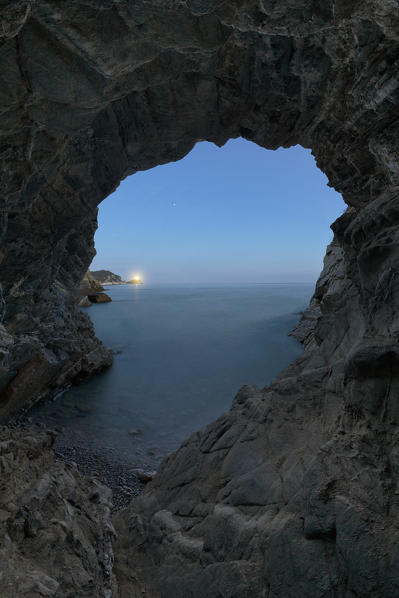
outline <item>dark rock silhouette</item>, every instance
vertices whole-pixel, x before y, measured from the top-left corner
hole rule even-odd
[[[99,293],[92,295],[88,295],[88,299],[93,303],[107,303],[112,301],[110,297],[105,293]]]

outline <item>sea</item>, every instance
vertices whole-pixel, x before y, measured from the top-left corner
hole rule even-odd
[[[229,409],[236,393],[243,384],[253,384],[262,388],[272,381],[279,371],[303,353],[303,348],[289,333],[298,321],[314,290],[314,284],[205,284],[125,285],[105,287],[113,302],[105,304],[95,304],[85,310],[92,320],[97,335],[114,353],[114,364],[102,373],[91,377],[78,386],[72,387],[51,401],[42,402],[30,411],[30,421],[51,427],[58,431],[58,442],[118,456],[138,466],[156,468],[164,456],[177,448],[189,435],[212,421]]]

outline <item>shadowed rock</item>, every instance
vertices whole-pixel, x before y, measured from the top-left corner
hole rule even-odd
[[[87,295],[104,291],[102,284],[94,277],[90,271],[87,271],[79,285],[78,290],[78,296]]]
[[[88,296],[83,296],[77,299],[77,306],[80,307],[90,307],[92,304]]]
[[[93,294],[88,295],[88,299],[93,303],[105,303],[110,302],[112,301],[110,297],[105,293],[99,293],[92,295]]]
[[[62,598],[74,596],[82,598],[108,598],[111,594],[113,554],[112,544],[115,534],[110,519],[111,491],[94,478],[85,478],[77,472],[76,465],[54,462],[51,449],[55,436],[32,429],[17,431],[2,427],[0,431],[0,459],[1,481],[0,510],[0,564],[1,580],[0,595],[5,598],[40,598],[44,596]]]

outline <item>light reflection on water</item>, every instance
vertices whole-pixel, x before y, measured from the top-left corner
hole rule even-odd
[[[67,391],[55,401],[40,405],[30,413],[34,421],[43,421],[52,426],[64,427],[59,441],[100,448],[138,463],[156,465],[164,455],[174,449],[195,430],[207,424],[229,408],[239,386],[249,383],[262,387],[271,381],[282,368],[301,354],[302,348],[288,333],[298,320],[298,313],[305,308],[313,291],[312,284],[252,284],[254,285],[112,286],[106,291],[112,298],[112,303],[94,305],[88,310],[99,338],[116,353],[113,366],[108,370]]]

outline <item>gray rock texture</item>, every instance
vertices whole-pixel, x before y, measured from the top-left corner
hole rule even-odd
[[[86,296],[93,293],[105,291],[100,281],[95,278],[90,271],[87,271],[79,285],[78,290],[78,296]]]
[[[54,461],[51,448],[54,441],[54,435],[33,430],[16,431],[2,426],[0,430],[0,598],[110,598],[112,591],[113,541],[115,534],[110,518],[111,491],[94,478],[86,478],[80,475],[74,465]]]
[[[399,596],[397,541],[398,475],[397,446],[399,375],[399,160],[399,13],[397,0],[96,0],[54,2],[19,0],[12,3],[0,0],[0,167],[2,190],[1,232],[2,334],[0,345],[0,417],[5,417],[50,391],[109,364],[110,355],[95,338],[89,320],[75,308],[76,289],[92,259],[97,205],[129,174],[183,157],[201,139],[219,144],[240,135],[270,149],[300,144],[312,150],[318,164],[349,207],[333,225],[334,237],[311,305],[318,311],[303,338],[309,340],[306,353],[265,392],[248,387],[238,394],[231,412],[192,438],[166,461],[141,498],[118,517],[117,572],[120,596],[219,598],[288,598],[293,597],[376,598]]]
[[[100,281],[95,278],[90,271],[87,271],[79,285],[77,292],[76,306],[81,307],[88,307],[95,303],[105,303],[113,301],[104,291],[104,289]],[[107,361],[104,365],[108,365]],[[111,360],[109,357],[109,364]]]
[[[89,296],[83,296],[79,298],[78,298],[76,303],[78,307],[88,307],[92,306],[92,303],[88,297]]]

